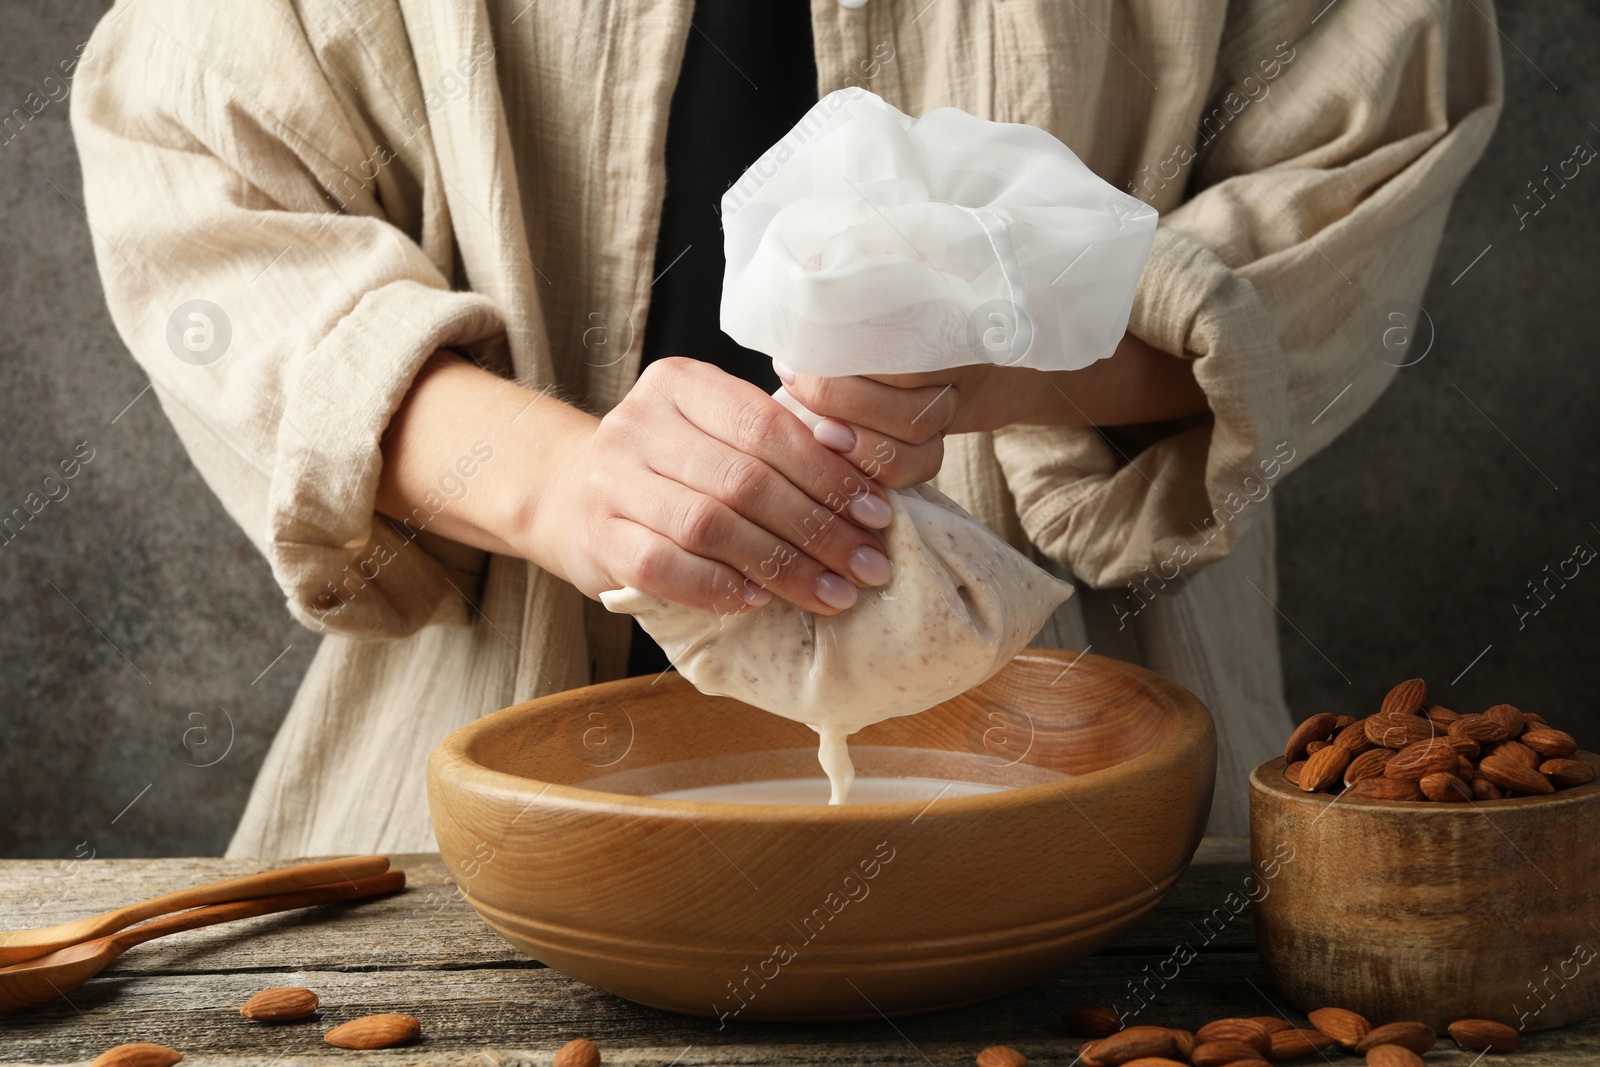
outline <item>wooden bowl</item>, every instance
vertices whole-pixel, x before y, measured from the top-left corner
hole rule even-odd
[[[432,754],[428,774],[432,817],[442,856],[478,913],[509,942],[569,976],[636,1002],[693,1015],[749,1019],[849,1019],[927,1011],[987,999],[1051,974],[1109,941],[1159,902],[1188,864],[1206,824],[1215,773],[1215,736],[1208,712],[1192,694],[1150,672],[1099,656],[1029,649],[992,680],[929,711],[868,726],[850,740],[859,774],[984,781],[1016,788],[980,795],[842,806],[715,803],[665,799],[662,790],[819,774],[814,731],[727,698],[703,696],[678,676],[624,680],[547,696],[495,713],[449,735]]]
[[[1256,871],[1275,861],[1273,878],[1261,882],[1254,911],[1258,945],[1270,975],[1287,998],[1304,1012],[1332,1005],[1360,1012],[1375,1023],[1419,1019],[1439,1031],[1458,1018],[1488,1018],[1531,1031],[1564,1025],[1600,1012],[1600,937],[1594,905],[1600,884],[1600,779],[1553,795],[1467,803],[1391,802],[1304,793],[1283,778],[1282,758],[1263,763],[1251,775],[1251,839]],[[1600,756],[1579,752],[1578,757],[1600,770]]]

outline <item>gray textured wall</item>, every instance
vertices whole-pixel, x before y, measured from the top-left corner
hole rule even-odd
[[[1586,748],[1600,748],[1599,570],[1587,567],[1521,628],[1513,604],[1582,542],[1600,545],[1593,463],[1600,441],[1592,328],[1600,283],[1600,168],[1588,167],[1520,232],[1512,205],[1544,168],[1568,157],[1579,140],[1600,146],[1600,106],[1592,59],[1600,50],[1600,10],[1571,0],[1535,7],[1521,0],[1501,5],[1509,105],[1487,157],[1460,194],[1424,305],[1437,333],[1430,350],[1349,434],[1288,479],[1277,493],[1282,537],[1281,626],[1290,702],[1298,711],[1368,709],[1394,679],[1422,673],[1447,704],[1472,709],[1505,699],[1570,722]],[[0,152],[0,515],[19,505],[84,442],[94,456],[16,539],[0,546],[0,679],[6,725],[0,759],[0,855],[71,856],[87,845],[103,856],[220,852],[317,639],[289,621],[266,566],[204,488],[111,327],[96,278],[64,103],[51,103]],[[9,112],[85,39],[104,6],[0,0],[0,104]]]
[[[84,841],[100,855],[205,854],[223,850],[267,747],[315,647],[316,638],[290,621],[265,563],[227,517],[194,470],[110,321],[100,290],[65,103],[51,103],[0,148],[0,476],[0,514],[10,514],[85,441],[94,456],[14,540],[0,544],[0,682],[6,735],[0,758],[0,855],[73,856]],[[0,1],[0,105],[7,114],[31,92],[48,93],[44,79],[84,41],[108,4]]]

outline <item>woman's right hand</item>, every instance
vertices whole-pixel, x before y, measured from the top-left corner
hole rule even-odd
[[[801,421],[759,388],[694,359],[669,358],[651,364],[621,403],[587,431],[572,433],[525,519],[526,555],[590,595],[627,586],[693,607],[729,614],[762,605],[776,595],[804,609],[827,615],[854,605],[859,589],[887,583],[892,571],[875,530],[888,526],[892,512],[879,487],[837,452],[819,443]]]

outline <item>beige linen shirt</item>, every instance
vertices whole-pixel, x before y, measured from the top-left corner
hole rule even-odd
[[[100,270],[114,320],[200,472],[266,557],[295,617],[327,633],[263,768],[229,854],[269,856],[432,849],[423,780],[426,752],[452,728],[514,702],[619,674],[628,628],[561,581],[520,559],[484,555],[428,534],[412,538],[373,512],[382,432],[423,361],[446,346],[520,381],[607,411],[635,382],[663,192],[667,108],[691,24],[688,0],[121,0],[96,30],[71,105]],[[1489,4],[1426,0],[875,0],[858,9],[811,0],[820,92],[862,84],[913,116],[944,106],[1049,129],[1100,175],[1153,203],[1163,217],[1129,325],[1135,335],[1193,364],[1214,416],[1128,457],[1095,430],[1020,428],[951,438],[939,484],[992,527],[1086,587],[1051,621],[1045,640],[1138,660],[1197,691],[1218,718],[1222,753],[1212,831],[1245,832],[1245,773],[1276,750],[1287,727],[1276,646],[1272,490],[1371,405],[1395,372],[1374,346],[1387,305],[1420,298],[1454,191],[1487,142],[1502,99],[1497,39]],[[175,357],[167,320],[189,300],[213,302],[232,329],[228,350],[209,364]],[[761,56],[728,55],[759,84]]]

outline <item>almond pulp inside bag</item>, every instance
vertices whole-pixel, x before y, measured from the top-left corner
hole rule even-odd
[[[772,355],[800,372],[821,375],[912,373],[985,362],[1053,370],[1079,369],[1111,354],[1120,341],[1155,227],[1154,210],[1096,177],[1054,136],[1032,127],[990,122],[947,107],[914,121],[868,91],[850,88],[827,95],[722,197],[726,266],[721,313],[723,329],[740,344]],[[894,518],[882,534],[893,577],[835,616],[816,616],[782,600],[732,616],[690,608],[630,588],[601,593],[608,610],[634,615],[688,680],[704,693],[730,697],[814,727],[834,804],[844,803],[853,775],[845,738],[867,724],[927,709],[983,682],[1019,653],[1071,591],[929,485],[887,492]],[[818,420],[781,389],[774,395],[810,426]]]
[[[853,776],[844,738],[867,724],[928,708],[957,695],[993,675],[1030,641],[1053,609],[1069,597],[1072,588],[1041,569],[928,484],[887,493],[894,517],[882,535],[894,571],[886,586],[862,590],[856,605],[833,616],[819,616],[776,598],[763,607],[728,616],[691,608],[628,588],[600,594],[608,610],[635,615],[685,678],[706,694],[727,696],[812,726],[820,735],[819,755],[832,784],[832,803],[843,803]]]

